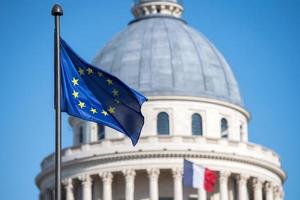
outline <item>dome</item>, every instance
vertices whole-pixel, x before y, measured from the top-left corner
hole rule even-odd
[[[199,32],[187,25],[183,20],[167,16],[149,16],[147,17],[139,18],[130,23],[124,30],[111,40],[95,58],[94,64],[115,75],[135,89],[147,96],[192,96],[210,98],[227,102],[242,106],[243,105],[237,82],[227,62],[221,54],[208,39]]]
[[[115,75],[137,90],[152,98],[144,103],[142,109],[144,123],[139,143],[133,148],[129,139],[115,130],[93,122],[84,121],[75,117],[70,117],[69,121],[73,131],[73,145],[62,150],[61,155],[62,200],[92,200],[96,199],[109,200],[189,200],[193,199],[208,200],[220,199],[225,200],[246,200],[251,199],[284,200],[283,184],[287,176],[281,166],[280,157],[270,149],[248,141],[248,131],[249,114],[243,107],[237,83],[229,66],[217,49],[200,33],[186,25],[180,18],[183,11],[181,0],[135,0],[131,10],[136,18],[128,27],[109,42],[93,61],[96,65]],[[185,172],[184,159],[213,171],[217,174],[216,186],[212,192],[206,192],[203,187],[195,188],[187,187],[184,180],[190,172]],[[55,191],[55,154],[51,154],[42,161],[41,170],[36,178],[41,200],[53,200]],[[196,179],[201,183],[201,177]],[[209,98],[204,100],[200,97]]]

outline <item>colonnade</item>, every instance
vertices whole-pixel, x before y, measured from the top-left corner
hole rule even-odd
[[[276,186],[272,183],[255,177],[250,178],[247,174],[241,174],[232,176],[236,179],[237,185],[237,200],[249,200],[248,182],[251,181],[253,200],[283,200],[283,191],[281,186]],[[159,200],[159,180],[160,170],[157,168],[149,168],[147,171],[149,183],[149,200]],[[122,171],[125,181],[125,200],[134,200],[134,192],[135,186],[134,182],[136,174],[135,170],[128,169]],[[173,196],[174,200],[183,200],[183,180],[182,182],[183,174],[182,169],[178,168],[174,168],[172,171],[174,193]],[[103,172],[98,174],[102,181],[103,193],[102,200],[113,200],[112,197],[113,172]],[[219,190],[220,200],[233,200],[229,198],[229,177],[233,175],[228,171],[219,171]],[[92,179],[90,175],[85,174],[78,177],[81,183],[81,194],[82,196],[80,200],[92,200]],[[75,200],[73,181],[71,178],[63,179],[63,184],[65,191],[65,200]],[[53,190],[47,190],[41,193],[41,200],[52,200],[53,194]],[[198,200],[207,200],[207,192],[203,189],[198,189]]]

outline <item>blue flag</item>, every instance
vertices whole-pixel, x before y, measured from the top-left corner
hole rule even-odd
[[[61,59],[61,90],[62,94],[61,101],[61,106],[62,112],[65,112],[72,116],[80,118],[84,120],[91,121],[105,125],[125,134],[131,139],[133,145],[137,144],[144,122],[144,118],[141,112],[141,106],[147,99],[142,95],[129,87],[116,77],[88,63],[78,56],[68,45],[63,39],[60,39]]]

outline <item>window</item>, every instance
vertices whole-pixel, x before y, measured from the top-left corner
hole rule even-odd
[[[201,115],[200,115],[196,113],[192,115],[192,135],[203,135],[202,124],[202,119]]]
[[[84,133],[83,132],[83,128],[84,127],[80,126],[79,133],[79,144],[82,144],[83,142]]]
[[[243,132],[243,125],[240,125],[240,133],[242,136]]]
[[[244,125],[242,123],[240,126],[240,139],[242,142],[246,142],[247,140],[247,138],[246,133],[244,129]]]
[[[227,138],[228,136],[228,121],[224,118],[222,118],[221,121],[221,137],[223,138]]]
[[[166,112],[162,112],[158,114],[157,121],[157,130],[159,135],[169,135],[169,117],[167,113]]]
[[[242,142],[244,138],[243,129],[243,125],[240,125],[240,138]]]
[[[103,125],[99,124],[98,125],[98,132],[97,130],[98,139],[99,141],[105,139],[105,130]]]

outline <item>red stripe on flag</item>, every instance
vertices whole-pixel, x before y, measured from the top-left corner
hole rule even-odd
[[[213,192],[214,188],[215,185],[217,180],[217,176],[216,172],[213,171],[206,168],[205,167],[204,180],[204,189],[208,192]]]

